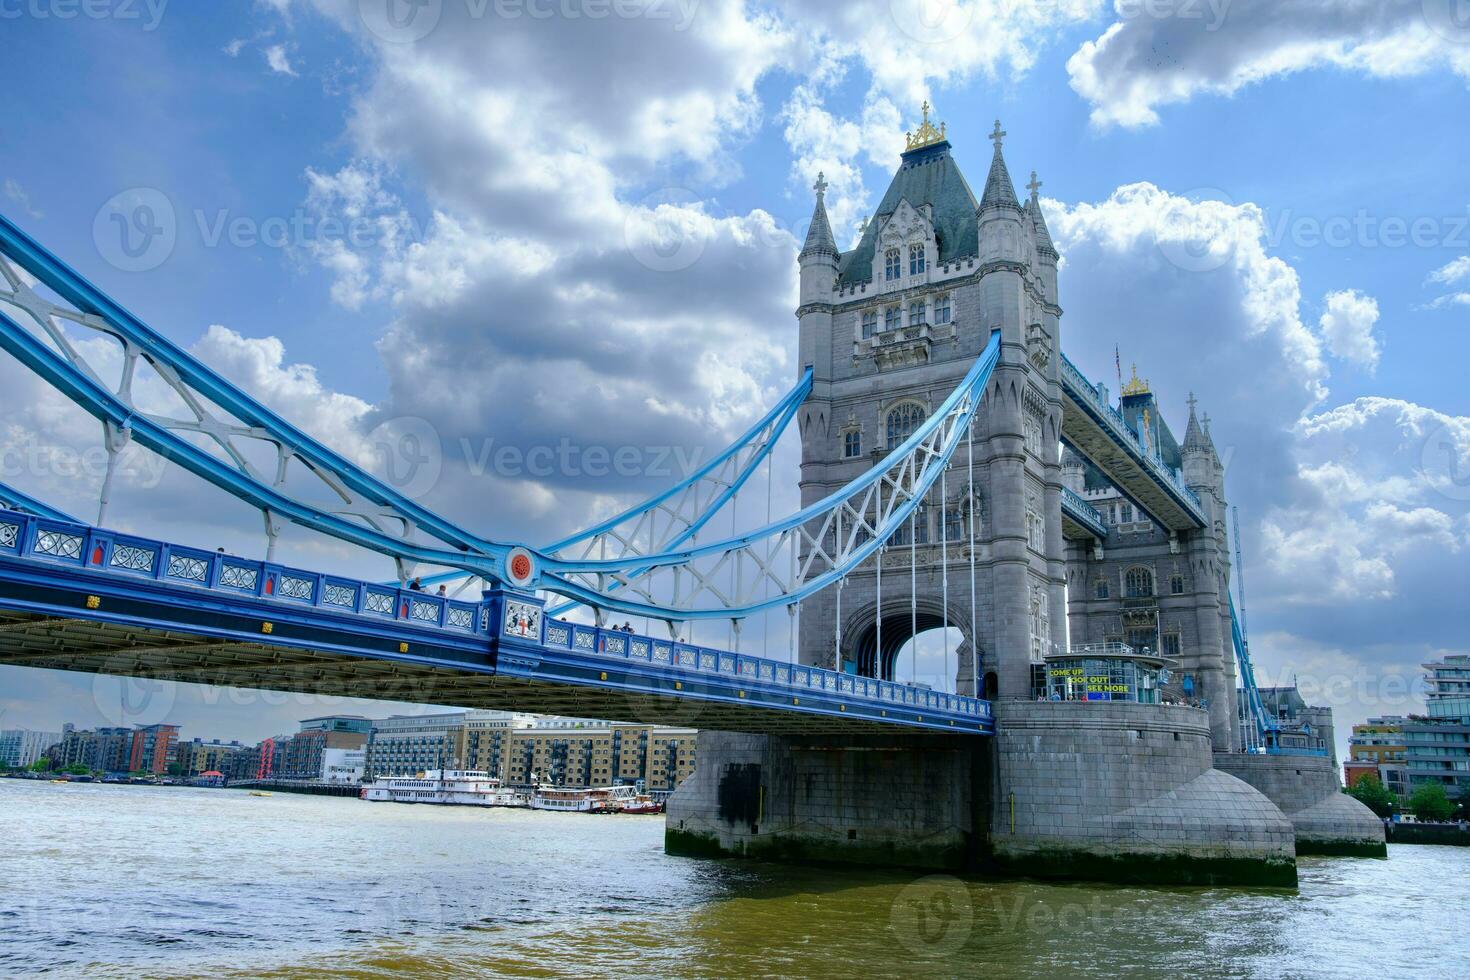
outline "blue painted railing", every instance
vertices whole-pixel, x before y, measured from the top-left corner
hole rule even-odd
[[[938,712],[978,721],[991,721],[992,713],[989,701],[896,683],[694,645],[553,619],[544,625],[544,645],[549,648],[629,660],[699,674],[715,674],[801,691],[812,691]]]
[[[219,592],[227,595],[263,598],[340,614],[355,614],[467,634],[488,635],[489,624],[481,613],[485,603],[461,601],[416,591],[298,569],[277,563],[258,561],[7,510],[0,510],[0,554],[73,566],[91,571]]]
[[[354,615],[489,639],[506,625],[491,621],[493,602],[467,602],[406,589],[198,549],[0,508],[0,557],[74,567],[78,570],[265,600],[342,615]],[[794,696],[807,691],[932,712],[939,718],[989,725],[993,722],[991,703],[979,699],[631,633],[542,617],[540,632],[534,639],[548,649],[629,661],[681,673],[693,680],[715,674],[791,691]]]
[[[1062,490],[1062,511],[1100,538],[1106,538],[1108,534],[1108,527],[1101,513],[1073,490],[1064,486]]]
[[[1098,386],[1093,384],[1063,353],[1063,378],[1070,388],[1082,395],[1108,425],[1115,438],[1133,450],[1138,458],[1146,463],[1153,475],[1178,494],[1185,506],[1202,524],[1206,522],[1202,505],[1198,497],[1183,481],[1179,474],[1165,463],[1156,448],[1152,450],[1145,447],[1137,433],[1131,429],[1119,411],[1106,401]]]

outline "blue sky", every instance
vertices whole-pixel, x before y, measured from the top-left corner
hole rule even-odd
[[[0,77],[13,95],[0,130],[0,209],[149,321],[324,438],[353,449],[384,419],[428,419],[445,444],[444,472],[426,502],[487,533],[543,541],[660,482],[471,473],[472,443],[718,447],[781,394],[794,372],[794,261],[820,168],[840,240],[880,198],[923,98],[932,100],[972,185],[983,181],[993,120],[1002,119],[1012,175],[1040,171],[1049,222],[1063,252],[1064,347],[1086,371],[1107,380],[1115,343],[1154,383],[1178,431],[1187,392],[1197,390],[1231,470],[1227,489],[1242,511],[1253,630],[1268,679],[1298,674],[1347,720],[1413,707],[1397,690],[1429,655],[1465,651],[1469,544],[1470,392],[1455,366],[1469,359],[1470,219],[1470,30],[1452,2],[945,2],[917,0],[823,4],[657,3],[595,20],[596,1],[540,6],[431,0],[432,28],[412,42],[383,31],[384,0],[274,0],[232,4],[100,3],[97,16],[63,18],[64,0],[0,4]],[[258,518],[170,473],[153,486],[143,465],[120,493],[114,522],[155,535],[258,552]],[[93,679],[0,670],[0,724],[97,723]],[[167,255],[131,272],[102,234],[110,201],[147,191],[169,202],[177,238]],[[5,446],[82,446],[95,432],[20,378],[0,394]],[[172,709],[192,733],[256,739],[320,708],[224,700],[185,690]],[[92,489],[53,466],[8,468],[4,479],[86,514]],[[288,545],[303,563],[352,566],[361,559],[295,539]],[[686,267],[663,269],[656,257],[671,238],[699,252]],[[364,232],[350,243],[323,221]]]

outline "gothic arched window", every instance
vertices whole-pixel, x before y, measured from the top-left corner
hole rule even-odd
[[[1127,571],[1125,577],[1125,597],[1130,598],[1146,598],[1154,596],[1154,575],[1150,569],[1140,566],[1136,566]]]
[[[910,326],[916,326],[925,322],[925,317],[926,303],[922,300],[909,303],[908,312],[908,322]]]
[[[862,313],[862,335],[863,339],[871,338],[877,330],[878,315],[876,310],[869,310]]]
[[[901,277],[901,268],[900,251],[896,248],[891,248],[885,251],[885,280],[893,280]]]
[[[887,415],[886,426],[887,448],[891,450],[896,448],[910,436],[925,420],[927,413],[922,407],[913,403],[903,403],[893,408]]]
[[[920,275],[925,271],[926,265],[926,259],[925,246],[922,244],[911,244],[909,247],[909,275]]]
[[[1176,595],[1182,595],[1185,590],[1185,586],[1184,577],[1178,573],[1171,577],[1170,586],[1171,594]]]

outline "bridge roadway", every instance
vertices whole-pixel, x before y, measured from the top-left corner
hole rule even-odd
[[[1064,401],[1062,436],[1065,443],[1100,469],[1116,487],[1171,532],[1194,530],[1207,527],[1207,517],[1197,495],[1185,485],[1181,476],[1166,465],[1156,453],[1146,448],[1118,411],[1107,402],[1100,390],[1063,355],[1061,376]],[[1068,501],[1064,500],[1064,520],[1068,519]],[[1082,525],[1074,519],[1072,530],[1077,531]]]
[[[463,601],[170,544],[43,516],[0,508],[0,663],[216,685],[534,712],[765,734],[870,734],[906,731],[994,734],[992,706],[985,701],[699,646],[546,618],[535,596],[493,590],[477,601]]]

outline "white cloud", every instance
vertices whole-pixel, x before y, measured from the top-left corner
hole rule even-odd
[[[1228,96],[1251,84],[1301,71],[1331,68],[1390,79],[1446,69],[1470,79],[1470,31],[1451,17],[1452,4],[1421,0],[1234,0],[1217,3],[1144,3],[1140,0],[1116,0],[1118,19],[1097,39],[1084,43],[1067,62],[1072,88],[1092,105],[1093,124],[1133,127],[1157,124],[1159,106],[1185,102],[1202,93]]]
[[[1434,271],[1428,277],[1428,281],[1451,285],[1470,278],[1470,256],[1460,256]]]
[[[263,54],[270,69],[276,73],[296,77],[297,73],[292,66],[284,45],[277,44],[268,46],[264,49]]]
[[[7,197],[14,201],[32,218],[39,219],[44,218],[44,213],[34,207],[28,194],[16,179],[6,177],[4,184],[4,191]]]
[[[1453,306],[1470,306],[1470,292],[1458,292],[1441,296],[1425,305],[1429,309],[1441,309]]]
[[[1379,308],[1376,300],[1356,290],[1350,289],[1328,293],[1324,300],[1326,308],[1319,320],[1320,329],[1330,351],[1335,356],[1371,371],[1377,367],[1380,357],[1380,346],[1372,332],[1379,318]]]

